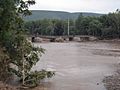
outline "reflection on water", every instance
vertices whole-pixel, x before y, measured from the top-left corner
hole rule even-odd
[[[45,55],[42,56],[41,59],[33,69],[34,70],[40,70],[43,68],[49,70],[57,71],[56,72],[56,76],[49,80],[45,80],[45,82],[44,84],[46,89],[49,90],[105,90],[105,89],[103,85],[102,80],[104,77],[104,76],[112,74],[115,70],[115,66],[119,61],[119,57],[118,59],[120,49],[119,48],[119,44],[117,43],[95,42],[83,42],[79,43],[36,43],[35,46],[41,46],[46,49],[46,51]]]

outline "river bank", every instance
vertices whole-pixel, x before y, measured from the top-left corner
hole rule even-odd
[[[103,80],[104,86],[105,86],[107,90],[120,90],[120,65],[119,63],[117,71],[112,75],[108,76],[106,76]]]

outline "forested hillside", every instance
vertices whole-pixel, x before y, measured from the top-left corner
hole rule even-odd
[[[64,19],[68,19],[68,17],[71,19],[77,19],[80,13],[84,14],[82,15],[85,16],[100,16],[104,14],[91,13],[81,12],[72,13],[59,11],[51,11],[37,10],[32,10],[32,15],[25,17],[25,21],[26,19],[27,21],[30,20],[34,20],[47,19],[62,19],[62,20]]]

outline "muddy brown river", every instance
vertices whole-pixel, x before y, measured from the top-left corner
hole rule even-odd
[[[103,78],[106,76],[113,74],[117,68],[117,64],[120,62],[120,57],[119,59],[120,53],[120,43],[112,42],[79,42],[81,43],[74,42],[71,42],[67,43],[35,43],[34,45],[39,47],[41,46],[46,50],[45,54],[41,57],[41,59],[33,69],[34,70],[39,70],[43,69],[56,71],[56,75],[51,79],[47,79],[43,81],[45,89],[46,90],[106,90],[102,82]]]

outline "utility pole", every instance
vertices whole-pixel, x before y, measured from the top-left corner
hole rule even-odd
[[[69,19],[68,17],[68,34],[67,32],[68,36],[69,36],[70,27],[69,26],[70,26]]]

